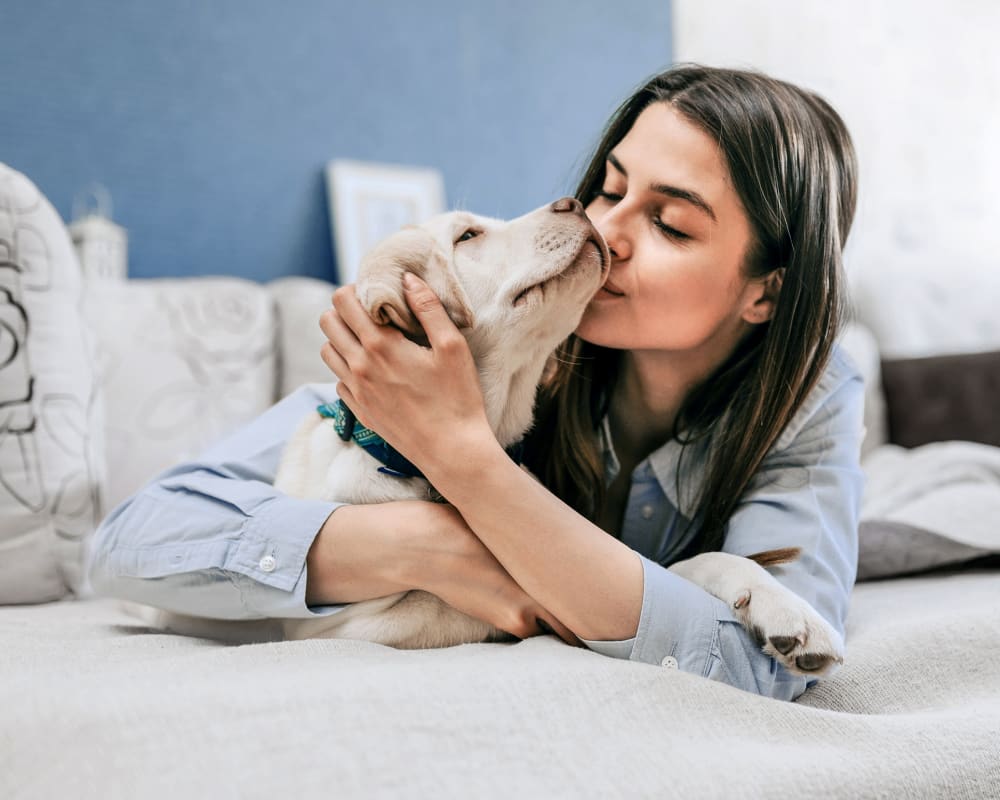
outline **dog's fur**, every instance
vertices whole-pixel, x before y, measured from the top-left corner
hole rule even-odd
[[[577,201],[565,198],[507,223],[458,211],[441,215],[422,225],[409,227],[383,241],[362,261],[356,287],[358,299],[376,322],[395,325],[414,339],[423,334],[402,296],[403,271],[419,274],[439,296],[453,321],[463,330],[478,368],[488,419],[499,442],[506,447],[520,440],[531,424],[536,387],[553,349],[576,328],[586,305],[602,283],[610,263],[607,247]],[[756,561],[724,553],[707,553],[671,566],[671,570],[725,601],[767,652],[795,673],[816,674],[843,660],[840,636],[806,603],[775,580],[760,564],[771,566],[797,557],[797,551],[787,550],[759,554]],[[342,441],[329,421],[312,413],[289,441],[274,485],[290,495],[355,503],[370,503],[411,498],[436,499],[433,488],[422,478],[400,478],[378,473],[379,462],[354,443]],[[509,637],[486,623],[461,613],[424,591],[412,591],[354,604],[338,613],[313,620],[285,620],[286,638],[356,638],[404,648],[437,647]]]

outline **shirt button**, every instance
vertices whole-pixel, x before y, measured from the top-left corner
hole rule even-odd
[[[672,656],[666,656],[660,662],[661,666],[665,667],[669,669],[678,669],[678,662],[676,658]]]
[[[652,518],[655,512],[655,510],[653,506],[649,504],[642,506],[641,515],[644,519],[648,520]]]
[[[276,566],[276,560],[273,556],[269,555],[262,558],[259,563],[259,568],[265,572],[272,572]]]

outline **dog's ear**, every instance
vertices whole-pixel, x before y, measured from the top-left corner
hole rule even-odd
[[[393,325],[412,337],[423,337],[423,331],[404,299],[402,279],[404,272],[409,271],[423,279],[437,294],[453,322],[460,328],[472,327],[472,315],[462,289],[449,266],[447,259],[430,233],[416,226],[408,226],[382,241],[361,260],[356,288],[357,297],[376,323]]]

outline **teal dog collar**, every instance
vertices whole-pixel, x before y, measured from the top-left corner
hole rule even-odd
[[[405,458],[374,431],[359,423],[351,410],[341,399],[335,403],[319,405],[316,410],[323,418],[330,419],[338,435],[345,441],[352,440],[382,464],[377,470],[381,473],[400,478],[424,477],[418,468]],[[507,453],[516,463],[520,463],[522,449],[521,442],[507,449]]]

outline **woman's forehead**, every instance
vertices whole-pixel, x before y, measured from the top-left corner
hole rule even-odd
[[[720,146],[706,133],[667,102],[656,102],[642,111],[625,137],[613,148],[612,153],[627,173],[629,178],[651,186],[666,185],[695,192],[710,202],[722,203],[726,194],[737,200],[728,167]]]

